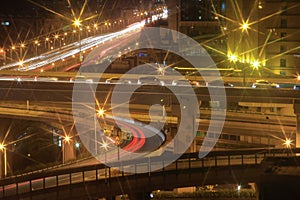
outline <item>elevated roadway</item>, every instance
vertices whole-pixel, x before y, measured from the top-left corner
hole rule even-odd
[[[26,100],[34,101],[65,102],[72,102],[73,83],[67,82],[44,82],[24,81],[20,82],[16,81],[0,81],[0,101],[28,101]],[[225,88],[227,102],[238,102],[242,101],[247,102],[282,103],[293,104],[295,100],[299,100],[300,96],[300,92],[295,90],[287,89],[260,89],[246,88],[240,87],[242,88]],[[163,86],[144,86],[135,91],[135,95],[157,95],[162,98],[172,96],[172,92]],[[76,84],[81,84],[85,85],[90,84],[96,84],[97,86],[96,97],[100,99],[100,96],[110,96],[108,95],[112,90],[114,84],[107,84],[102,82],[98,83],[87,83],[78,81]],[[195,87],[194,89],[195,93],[200,101],[210,101],[210,94],[207,87]],[[128,85],[124,85],[124,89],[121,87],[119,91],[113,91],[117,93],[129,93],[134,86]],[[84,87],[80,94],[84,95],[92,92],[84,90],[88,87]],[[213,88],[214,95],[218,95],[218,90],[222,90],[219,88]],[[167,86],[170,87],[179,87],[177,86]],[[184,86],[179,86],[182,87],[184,92]]]
[[[298,149],[258,149],[252,150],[211,152],[204,158],[199,159],[197,153],[183,155],[169,166],[163,165],[168,159],[172,159],[172,155],[165,155],[122,162],[110,163],[111,168],[102,164],[80,167],[70,167],[66,169],[39,171],[32,173],[0,180],[0,195],[1,199],[52,199],[89,199],[105,197],[112,197],[123,194],[129,194],[132,200],[138,199],[140,193],[150,192],[154,190],[168,190],[179,187],[185,187],[198,185],[230,183],[233,184],[239,184],[252,182],[259,183],[266,170],[264,167],[263,160],[268,157],[291,157],[300,152]],[[135,169],[136,173],[124,173],[123,168],[131,168]],[[161,166],[160,170],[152,172],[150,168]],[[145,171],[145,173],[137,173],[141,171]]]
[[[222,132],[223,134],[240,136],[243,135],[254,137],[258,136],[258,137],[262,136],[276,139],[283,138],[291,133],[295,134],[296,121],[296,117],[290,116],[286,116],[264,115],[256,113],[250,113],[231,111],[230,110],[226,112],[226,120]],[[6,100],[0,102],[0,114],[5,117],[14,118],[24,118],[32,120],[45,121],[55,127],[68,126],[72,126],[74,120],[73,120],[71,104],[70,100],[66,102],[62,102],[58,101],[54,102],[50,101],[40,101],[38,98],[34,100]],[[146,123],[150,121],[149,113],[150,103],[146,106],[144,101],[136,102],[136,104],[130,105],[131,109],[131,117],[136,120],[142,121]],[[199,131],[206,132],[210,123],[210,110],[206,109],[200,109],[200,118],[198,119],[199,125]],[[172,104],[165,107],[168,115],[166,119],[167,124],[175,126],[178,124],[178,120],[176,116],[172,116],[171,109],[172,111]],[[152,120],[162,120],[162,117],[152,118]],[[117,116],[126,117],[120,111]],[[153,101],[153,104],[159,102],[159,99],[157,102]],[[268,143],[263,144],[268,146]],[[160,113],[159,109],[157,112]]]
[[[67,82],[62,82],[8,81],[1,81],[0,88],[0,111],[2,116],[25,118],[36,120],[47,120],[54,124],[55,122],[73,124],[72,109],[72,95],[74,83]],[[224,134],[242,135],[259,136],[263,135],[278,138],[283,138],[286,133],[295,133],[295,129],[297,122],[296,117],[276,116],[269,115],[267,119],[265,115],[249,113],[227,112],[226,117],[225,125],[223,129]],[[167,124],[178,124],[177,117],[172,110],[178,103],[171,91],[164,87],[160,86],[143,86],[133,93],[133,100],[130,105],[131,109],[131,117],[146,122],[150,120],[148,113],[151,105],[156,104],[161,104],[162,98],[167,114]],[[236,103],[240,101],[251,102],[257,102],[293,104],[299,100],[300,92],[294,90],[284,89],[264,89],[242,88],[225,88],[227,101]],[[88,83],[82,82],[77,84],[85,85],[85,90],[89,84],[97,84],[96,98],[98,99],[100,105],[103,106],[104,101],[110,102],[110,94],[115,84],[97,83]],[[200,110],[200,117],[199,122],[200,126],[199,130],[205,132],[210,124],[210,110]],[[194,90],[200,103],[210,100],[209,91],[206,87],[195,87]],[[122,94],[130,91],[131,85],[124,85],[125,89],[121,91],[114,91]],[[81,90],[82,96],[90,93],[91,91]],[[220,88],[214,88],[216,95]],[[184,87],[180,85],[180,89],[184,91]],[[111,107],[105,107],[108,111]],[[170,87],[179,87],[179,86],[167,86]],[[122,112],[118,114],[122,117]]]

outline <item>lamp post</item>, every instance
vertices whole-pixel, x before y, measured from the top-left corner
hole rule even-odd
[[[62,144],[62,162],[65,163],[66,159],[66,152],[65,147],[66,149],[66,143],[69,143],[71,139],[67,134],[63,139]]]
[[[120,146],[120,144],[119,133],[116,138],[115,143],[117,147],[117,151],[118,161],[120,160],[120,148],[119,150]]]
[[[79,58],[80,64],[83,60],[81,49],[81,33],[82,27],[81,29],[82,23],[81,25],[81,21],[78,17],[78,19],[75,19],[73,23],[75,27],[76,27],[80,30],[77,31],[79,31],[78,35],[79,47]]]
[[[109,147],[108,143],[106,142],[108,141],[103,141],[101,145],[102,149],[103,148],[105,152],[105,161],[104,161],[106,165],[107,161],[107,151]]]
[[[292,140],[288,138],[286,138],[283,144],[286,148],[290,148],[292,143]]]
[[[246,87],[246,65],[245,67],[246,64],[245,63],[241,63],[242,67],[243,75],[243,87]]]
[[[94,149],[95,147],[95,152],[96,156],[98,153],[98,149],[97,151],[98,146],[97,133],[97,126],[98,118],[96,117],[104,117],[105,111],[103,108],[98,108],[100,109],[96,110],[96,114],[94,114],[94,136],[95,144]]]
[[[35,47],[35,54],[37,57],[38,53],[38,46],[40,45],[38,40],[36,40],[34,41]]]
[[[13,61],[13,52],[14,52],[16,48],[13,44],[11,48],[10,55],[11,61]]]
[[[3,154],[3,166],[1,166],[1,175],[2,177],[6,177],[7,175],[7,157],[5,145],[2,143],[0,145],[0,150]],[[2,158],[1,159],[2,161]]]
[[[104,151],[105,155],[105,159],[104,161],[105,167],[105,180],[107,177],[107,163],[106,165],[107,161],[107,151],[109,147],[109,146],[106,140],[102,142],[101,147],[104,149],[105,153]]]
[[[20,59],[24,58],[23,57],[23,49],[25,46],[26,45],[22,43],[20,46]]]

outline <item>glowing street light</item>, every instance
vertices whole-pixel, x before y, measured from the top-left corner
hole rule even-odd
[[[109,145],[106,141],[104,141],[101,143],[101,147],[106,150],[108,149]]]
[[[78,149],[79,149],[80,145],[80,143],[76,142],[75,144],[75,148]]]
[[[0,149],[1,151],[5,149],[5,146],[2,142],[0,145]]]
[[[67,135],[64,137],[64,141],[68,143],[69,143],[71,139],[70,136]]]
[[[159,74],[164,75],[165,73],[165,68],[164,67],[160,65],[157,70]]]
[[[286,148],[290,148],[292,143],[292,140],[288,138],[284,141],[283,145],[287,146],[286,147]]]
[[[77,19],[75,19],[73,23],[75,27],[80,27],[81,25],[81,20]]]
[[[103,117],[105,113],[105,110],[102,108],[101,108],[97,110],[97,116],[99,117]]]
[[[25,48],[25,44],[23,42],[20,46],[20,56],[22,59],[23,55],[23,50],[21,49]]]
[[[0,151],[4,152],[3,153],[3,160],[4,170],[3,174],[0,174],[4,177],[8,176],[7,175],[7,160],[6,149],[4,143],[0,143]],[[2,169],[2,166],[1,167]]]
[[[61,151],[62,155],[62,162],[65,163],[67,158],[67,153],[71,139],[72,138],[68,135],[64,135],[66,136],[63,136],[62,147]]]
[[[40,44],[38,40],[36,40],[34,41],[35,47],[35,53],[37,57],[38,54],[38,47]]]
[[[105,161],[104,159],[105,168],[105,178],[107,178],[107,171],[106,167],[107,159],[107,151],[109,147],[109,145],[106,141],[102,141],[101,146],[104,150],[105,152],[104,151],[105,155]]]
[[[258,60],[254,60],[256,61],[253,61],[252,65],[254,69],[258,69],[260,65],[259,61]]]
[[[18,64],[21,68],[24,64],[24,61],[23,60],[19,60]]]
[[[75,19],[73,23],[74,26],[78,28],[79,28],[78,38],[79,44],[79,61],[82,62],[83,60],[83,56],[81,50],[81,29],[82,31],[81,26],[82,26],[81,21],[80,19]],[[75,30],[75,33],[73,29],[73,31],[75,34],[76,32]]]
[[[242,31],[247,31],[249,29],[249,25],[247,21],[245,22],[243,22],[243,24],[241,26]]]
[[[234,63],[238,61],[238,59],[237,55],[233,54],[230,54],[228,57],[229,61],[234,62]]]

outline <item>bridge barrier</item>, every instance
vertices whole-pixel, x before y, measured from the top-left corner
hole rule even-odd
[[[75,167],[70,166],[68,169],[59,169],[51,171],[46,171],[10,177],[0,180],[0,198],[7,199],[16,196],[28,196],[32,195],[36,192],[46,191],[50,189],[52,190],[57,188],[74,184],[91,182],[92,181],[101,181],[110,182],[111,179],[122,176],[136,176],[138,172],[142,170],[146,170],[149,172],[142,175],[151,177],[151,168],[159,166],[162,168],[154,173],[160,172],[163,176],[166,173],[177,173],[183,170],[195,170],[200,169],[204,170],[211,169],[216,169],[220,167],[229,169],[236,166],[245,167],[252,165],[260,166],[263,160],[270,157],[287,157],[296,156],[296,153],[300,153],[300,149],[273,149],[248,149],[250,150],[230,151],[212,151],[204,158],[199,158],[197,153],[190,153],[184,154],[177,160],[168,166],[164,166],[168,156],[160,156],[136,159],[134,162],[130,160],[120,162],[108,163],[111,167],[101,164],[87,166]],[[125,173],[124,168],[132,168],[137,173],[133,174]]]

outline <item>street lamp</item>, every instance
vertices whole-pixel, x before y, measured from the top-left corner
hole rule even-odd
[[[118,161],[120,160],[120,142],[119,133],[117,133],[117,136],[115,140],[115,143],[117,147],[117,151]]]
[[[13,58],[13,52],[15,51],[16,47],[13,45],[12,45],[10,53],[11,61],[13,60],[12,56]]]
[[[105,111],[103,108],[100,108],[96,110],[96,114],[94,114],[94,132],[95,148],[95,149],[96,156],[98,151],[97,150],[98,146],[97,148],[98,145],[97,144],[98,139],[97,141],[97,124],[98,120],[97,117],[104,117]]]
[[[20,58],[24,57],[23,56],[23,48],[25,48],[25,44],[23,42],[20,46]]]
[[[79,42],[79,58],[80,64],[83,60],[83,56],[81,50],[81,33],[82,27],[81,29],[82,23],[80,22],[83,22],[79,19],[80,18],[76,19],[73,21],[73,25],[77,28],[79,28],[78,38]]]
[[[46,51],[48,51],[50,47],[49,38],[50,37],[46,37],[45,40],[45,47]]]
[[[105,180],[107,177],[107,167],[106,169],[107,164],[106,166],[107,160],[107,151],[109,147],[109,145],[106,140],[101,143],[101,147],[103,148],[105,152],[104,151],[105,155],[105,162],[104,160],[105,168]]]
[[[163,66],[159,65],[157,70],[160,75],[164,76],[165,74],[165,68]]]
[[[286,148],[290,148],[292,143],[292,140],[288,138],[286,138],[283,144],[284,146],[285,144]]]
[[[257,60],[256,60],[252,62],[252,65],[254,69],[258,69],[260,65],[259,61]]]
[[[57,39],[58,40],[59,40],[59,44],[60,46],[58,47],[61,47],[61,41],[59,39],[59,35],[57,34],[55,34],[54,37],[54,41],[53,45],[55,49],[56,47],[56,43],[55,45]]]
[[[40,44],[38,40],[36,40],[34,41],[35,47],[35,53],[37,57],[38,54],[38,47]]]
[[[243,21],[243,24],[242,22],[240,29],[241,27],[242,31],[247,31],[249,28],[248,19],[247,21]]]
[[[62,145],[62,161],[64,164],[66,157],[65,153],[66,155],[65,147],[66,149],[65,144],[65,143],[69,143],[71,139],[71,137],[67,135],[66,134],[63,138]]]
[[[107,162],[107,154],[106,154],[109,147],[109,144],[105,141],[104,140],[101,144],[101,147],[104,149],[105,153],[105,165]]]
[[[99,117],[103,117],[105,113],[105,110],[102,108],[101,108],[97,110],[97,116]]]
[[[233,54],[232,54],[228,55],[228,57],[229,61],[234,63],[238,61],[237,55]]]
[[[2,142],[0,145],[0,151],[3,152],[3,166],[0,167],[3,169],[4,169],[4,173],[2,174],[0,174],[4,177],[8,176],[7,175],[7,161],[6,148],[4,144]]]
[[[64,141],[68,143],[69,141],[70,143],[70,139],[71,139],[67,134],[64,138]]]
[[[73,23],[75,27],[80,27],[81,25],[81,20],[79,19],[75,19]]]

